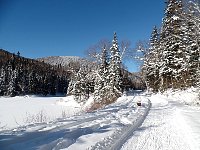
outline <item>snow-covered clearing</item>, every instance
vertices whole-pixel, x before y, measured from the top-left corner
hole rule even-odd
[[[0,100],[0,131],[3,129],[9,129],[30,124],[37,123],[54,121],[59,118],[68,117],[76,114],[80,112],[81,111],[80,106],[79,104],[75,102],[71,96],[67,97],[48,97],[26,96],[22,96],[20,97],[16,96],[18,97],[6,98],[1,97]]]
[[[145,97],[139,96],[132,95],[119,98],[117,102],[104,108],[97,111],[85,113],[83,112],[79,115],[77,115],[60,120],[50,122],[46,123],[34,124],[27,126],[17,128],[10,130],[0,132],[0,147],[3,149],[18,149],[22,150],[35,149],[69,149],[73,150],[77,149],[109,149],[110,147],[117,148],[129,138],[132,134],[135,129],[141,125],[144,119],[148,112],[150,105],[149,101]],[[139,99],[143,102],[141,107],[137,107],[136,103]],[[120,143],[117,142],[120,141]]]
[[[31,111],[31,107],[36,107],[39,111],[46,104],[45,106],[52,106],[48,110],[48,112],[57,112],[57,116],[61,119],[54,119],[51,121],[40,123],[33,123],[27,126],[21,126],[8,130],[2,130],[0,133],[0,149],[5,150],[13,149],[14,150],[32,150],[36,149],[47,150],[52,149],[56,150],[60,149],[69,150],[78,150],[91,149],[96,150],[100,149],[109,150],[116,150],[120,149],[125,150],[164,150],[166,149],[181,150],[185,149],[190,150],[200,150],[200,120],[199,122],[200,110],[198,107],[186,105],[183,102],[183,96],[188,98],[191,92],[191,91],[175,93],[170,92],[164,95],[147,95],[143,93],[129,93],[129,95],[120,97],[117,102],[97,111],[91,112],[84,112],[85,107],[80,107],[71,97],[61,98],[51,98],[48,100],[43,100],[46,98],[36,97],[29,97],[25,100],[21,97],[11,98],[0,98],[0,110],[2,115],[2,108],[8,111],[6,115],[13,115],[18,112],[16,109],[22,109],[21,111],[26,108]],[[16,103],[14,109],[4,108],[9,106],[12,101],[16,101],[24,104],[23,107],[19,108],[17,102]],[[52,110],[55,107],[69,110],[65,115],[61,115],[59,111]],[[135,102],[142,101],[142,106],[137,106]],[[23,102],[24,101],[33,101],[32,104]],[[42,102],[44,104],[39,104],[35,103],[38,99],[38,103]],[[5,99],[10,103],[6,104]],[[34,102],[36,106],[32,106]]]

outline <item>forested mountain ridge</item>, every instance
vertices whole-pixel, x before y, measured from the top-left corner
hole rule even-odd
[[[60,66],[53,66],[49,64],[32,59],[21,57],[19,51],[17,55],[8,52],[8,51],[0,49],[0,96],[14,96],[18,95],[35,94],[40,94],[45,95],[49,94],[54,95],[57,93],[65,94],[67,92],[68,82],[68,78],[70,75],[70,73],[66,71]]]

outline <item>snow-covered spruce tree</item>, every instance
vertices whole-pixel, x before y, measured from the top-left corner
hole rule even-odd
[[[103,104],[108,103],[110,103],[106,101],[108,101],[113,98],[112,97],[110,94],[111,84],[110,86],[109,73],[108,69],[109,61],[107,50],[105,46],[104,46],[102,50],[101,57],[101,63],[99,68],[96,72],[95,74],[96,78],[95,78],[94,95],[94,99],[96,103]]]
[[[86,79],[87,81],[86,77],[85,79],[86,75],[84,72],[83,68],[80,68],[78,72],[75,75],[74,79],[72,80],[71,81],[69,85],[68,95],[69,94],[71,94],[75,96],[75,100],[79,103],[83,102],[88,98],[87,91]]]
[[[112,42],[112,45],[110,49],[110,58],[108,58],[108,53],[106,47],[103,47],[101,55],[99,68],[96,72],[95,75],[96,77],[94,89],[94,99],[97,105],[105,105],[114,102],[122,93],[121,94],[122,76],[121,69],[122,65],[121,64],[121,58],[117,40],[117,36],[115,32],[114,34],[114,38]]]
[[[104,76],[107,71],[107,58],[106,60],[107,55],[107,51],[105,45],[102,50],[100,63],[101,63],[99,69],[96,71],[95,76],[96,76],[95,79],[94,94],[94,98],[96,103],[102,103],[102,99],[103,99],[102,95],[103,91],[102,89],[104,85],[104,77],[106,76]]]
[[[186,47],[185,38],[185,34],[187,27],[184,18],[182,17],[183,13],[183,8],[182,1],[180,0],[168,0],[167,3],[167,7],[165,12],[165,16],[163,20],[160,37],[160,43],[161,57],[160,67],[159,71],[160,85],[160,90],[164,90],[168,88],[174,88],[172,89],[185,87],[186,84],[187,86],[187,80],[186,82],[188,72],[187,71],[187,62],[185,59]]]
[[[36,91],[38,87],[37,84],[38,86],[37,77],[38,76],[36,72],[37,71],[31,70],[30,71],[28,75],[28,86],[29,94],[36,94],[37,92]]]
[[[13,66],[9,66],[8,69],[9,78],[7,87],[7,91],[6,95],[9,96],[16,96],[16,81],[18,73],[17,69],[13,68],[11,67]]]
[[[96,71],[94,75],[95,76],[95,80],[94,83],[95,81],[94,90],[93,96],[94,94],[94,99],[95,103],[100,104],[104,103],[103,102],[103,98],[102,94],[103,92],[103,85],[104,85],[103,81],[102,76],[101,76],[99,71]]]
[[[144,59],[144,63],[142,69],[145,76],[146,83],[148,90],[158,91],[159,81],[159,55],[160,55],[158,47],[159,41],[159,36],[158,31],[156,26],[155,26],[151,35],[150,42],[150,46],[149,50]]]
[[[15,81],[15,91],[16,95],[25,95],[25,93],[29,93],[28,92],[27,88],[28,82],[26,82],[25,74],[26,72],[24,68],[23,67],[22,62],[16,62],[15,67],[16,65],[15,70],[17,71],[17,75]]]
[[[111,96],[112,94],[113,100],[110,101],[112,101],[120,96],[122,91],[121,86],[122,82],[121,69],[122,65],[121,60],[119,48],[117,39],[117,35],[115,31],[114,36],[114,38],[112,42],[112,47],[110,49],[111,56],[110,61],[109,68],[108,72],[109,70],[109,76],[110,84],[109,84],[111,87],[110,92]]]
[[[199,2],[191,1],[190,1],[187,6],[186,14],[184,17],[186,18],[188,27],[188,33],[187,35],[188,39],[188,43],[187,48],[189,55],[189,61],[188,65],[189,75],[190,78],[188,79],[191,86],[192,85],[198,85],[200,77],[199,75],[200,57],[200,7],[198,3]]]
[[[0,96],[3,96],[6,90],[6,85],[5,80],[6,82],[6,74],[4,66],[3,65],[0,69]]]
[[[197,71],[197,86],[198,92],[199,104],[200,102],[200,66],[199,64]],[[200,59],[199,60],[200,62]]]

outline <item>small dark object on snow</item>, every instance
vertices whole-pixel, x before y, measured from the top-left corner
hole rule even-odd
[[[141,106],[141,102],[137,102],[137,106]]]

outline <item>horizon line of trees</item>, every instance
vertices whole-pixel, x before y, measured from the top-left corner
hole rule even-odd
[[[52,95],[61,94],[65,95],[67,92],[68,84],[68,80],[69,74],[65,71],[61,68],[63,67],[52,66],[43,62],[40,62],[32,59],[28,59],[23,57],[21,57],[19,51],[17,55],[13,54],[10,53],[4,50],[0,49],[0,58],[1,56],[0,63],[0,96],[14,96],[31,94],[42,95],[46,96],[47,95]]]

